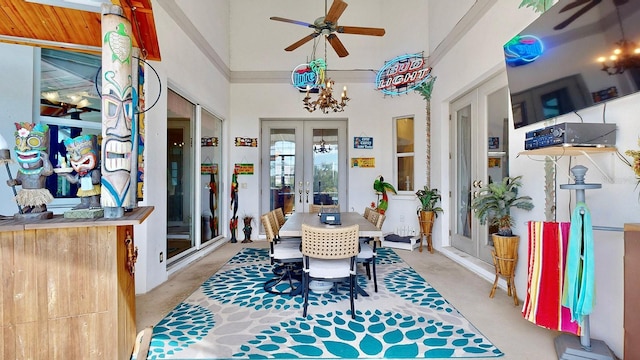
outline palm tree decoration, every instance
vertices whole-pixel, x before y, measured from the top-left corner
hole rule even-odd
[[[376,178],[373,185],[373,188],[378,195],[378,203],[376,209],[376,211],[384,215],[388,207],[388,199],[387,192],[391,192],[397,195],[397,192],[393,185],[389,183],[384,181],[384,179],[381,175]]]
[[[511,177],[503,177],[502,182],[490,183],[480,189],[479,194],[472,202],[471,207],[476,210],[475,214],[482,225],[486,224],[488,220],[492,225],[498,225],[498,235],[505,236],[512,236],[512,228],[514,221],[510,213],[511,207],[527,210],[531,210],[534,206],[529,196],[518,196],[518,190],[521,185],[521,176]]]
[[[519,8],[525,7],[529,7],[533,8],[535,12],[543,12],[553,5],[553,0],[522,0],[521,4],[520,4]]]

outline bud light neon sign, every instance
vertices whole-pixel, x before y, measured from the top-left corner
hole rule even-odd
[[[508,65],[514,67],[528,64],[534,61],[540,57],[544,50],[542,41],[537,37],[530,35],[519,35],[511,39],[508,43],[504,45],[505,60]]]
[[[431,68],[427,66],[421,54],[409,54],[394,58],[386,63],[378,72],[376,76],[376,89],[381,91],[385,94],[390,95],[398,95],[406,93],[413,90],[428,80],[430,77]]]

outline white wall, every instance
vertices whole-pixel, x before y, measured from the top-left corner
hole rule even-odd
[[[509,0],[498,0],[490,10],[434,67],[434,73],[438,78],[435,85],[432,101],[433,138],[436,142],[433,157],[435,161],[433,186],[441,188],[443,193],[449,192],[448,130],[449,103],[490,76],[504,70],[502,45],[538,16],[528,9],[518,9],[517,4]],[[587,182],[603,184],[602,190],[587,191],[586,200],[591,210],[594,225],[621,228],[625,222],[637,221],[640,216],[640,210],[633,172],[613,154],[593,156],[594,161],[613,179],[613,184],[607,183],[605,179],[585,157],[559,160],[563,168],[558,170],[557,184],[569,183],[566,173],[569,167],[582,164],[588,167]],[[604,340],[618,357],[623,354],[623,323],[622,318],[623,290],[622,281],[623,233],[619,231],[595,231],[597,304],[590,320],[592,338]],[[518,155],[524,148],[524,136],[526,131],[549,125],[550,122],[536,124],[513,131],[513,120],[510,113],[510,176],[523,175],[524,184],[521,193],[532,196],[536,207],[531,212],[515,211],[514,215],[517,221],[514,231],[525,240],[520,242],[519,254],[520,260],[516,272],[516,283],[518,294],[526,295],[527,261],[526,220],[544,220],[544,171],[542,157],[536,159]],[[637,140],[640,132],[636,117],[640,108],[640,94],[607,103],[605,121],[618,124],[617,147],[621,151],[638,148]],[[567,221],[576,195],[562,189],[557,189],[557,221]],[[435,247],[446,252],[449,241],[448,227],[437,221],[434,236]],[[593,108],[579,112],[586,122],[601,122],[603,106]],[[575,114],[556,119],[557,123],[581,121]],[[452,210],[449,204],[445,203],[445,215]]]

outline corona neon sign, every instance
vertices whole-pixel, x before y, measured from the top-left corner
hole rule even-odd
[[[410,54],[397,57],[387,62],[378,72],[376,76],[376,89],[381,91],[385,94],[392,95],[398,95],[406,93],[415,89],[430,78],[431,68],[426,65],[424,59],[421,54]]]

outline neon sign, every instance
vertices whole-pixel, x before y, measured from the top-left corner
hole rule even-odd
[[[300,90],[305,90],[309,87],[313,88],[316,87],[317,78],[317,74],[311,68],[308,64],[301,64],[296,66],[292,72],[292,82],[293,86]]]
[[[307,64],[301,64],[294,68],[292,72],[292,84],[300,90],[309,90],[325,84],[324,83],[325,79],[326,63],[324,59],[316,59]]]
[[[394,58],[386,63],[378,72],[376,76],[376,89],[381,91],[385,94],[392,95],[398,95],[406,93],[415,89],[430,78],[431,68],[426,65],[424,59],[421,54],[409,54]]]
[[[534,61],[540,57],[544,50],[542,41],[538,38],[531,35],[517,35],[506,44],[504,46],[505,60],[508,65],[514,67],[528,64]]]

